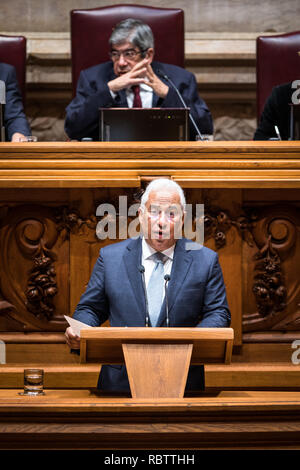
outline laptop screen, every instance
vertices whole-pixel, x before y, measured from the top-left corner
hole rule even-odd
[[[189,132],[189,110],[184,108],[111,108],[99,108],[99,139],[102,141],[184,141],[188,140]]]

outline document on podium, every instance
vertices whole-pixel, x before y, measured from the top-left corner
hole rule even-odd
[[[91,326],[65,315],[64,316],[65,318],[69,324],[75,334],[80,337],[80,333],[81,329],[91,328]]]

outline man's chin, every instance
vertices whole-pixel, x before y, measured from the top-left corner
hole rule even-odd
[[[169,248],[174,245],[175,241],[176,240],[172,240],[164,238],[157,238],[159,239],[154,238],[150,240],[150,239],[147,240],[148,244],[153,248],[158,251],[163,251]]]

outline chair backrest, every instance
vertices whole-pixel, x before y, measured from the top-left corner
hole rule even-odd
[[[157,8],[139,5],[125,4],[127,5],[116,5],[92,9],[71,10],[71,44],[72,66],[72,79],[73,95],[75,95],[77,82],[81,70],[105,61],[109,60],[109,47],[108,42],[114,26],[119,22],[127,18],[136,18],[141,20],[149,25],[153,31],[155,42],[155,60],[184,67],[184,12],[180,9]]]
[[[270,94],[273,87],[277,85],[298,79],[300,79],[300,58],[298,54],[300,50],[300,31],[280,35],[268,36],[258,36],[256,43],[256,49],[257,99],[257,116],[259,120],[266,100]]]
[[[16,69],[17,80],[18,80],[20,91],[23,99],[23,103],[25,103],[26,74],[26,38],[23,36],[12,36],[0,35],[0,61],[14,66]]]

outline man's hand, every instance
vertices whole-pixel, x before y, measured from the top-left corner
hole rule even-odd
[[[166,84],[162,82],[154,72],[150,64],[150,59],[144,59],[135,64],[135,65],[129,72],[122,74],[112,81],[108,82],[108,86],[111,91],[116,93],[121,90],[128,88],[134,85],[138,85],[142,83],[146,84],[151,87],[156,94],[161,98],[165,98],[168,92],[169,88]]]
[[[135,64],[133,68],[129,72],[120,74],[116,79],[112,80],[107,84],[110,90],[111,91],[116,93],[121,90],[139,84],[144,83],[144,78],[147,72],[146,64],[150,61],[147,59],[143,59]]]
[[[146,68],[147,72],[146,73],[146,77],[143,82],[144,83],[151,87],[153,90],[159,97],[164,99],[167,95],[169,88],[165,83],[160,80],[158,76],[154,73],[150,63],[148,63],[147,65],[146,63]]]
[[[80,349],[80,339],[78,335],[74,334],[74,333],[71,327],[68,327],[65,332],[66,342],[68,346],[72,349]]]
[[[27,139],[24,135],[18,132],[15,132],[12,136],[11,141],[14,142],[19,142],[26,141]]]

